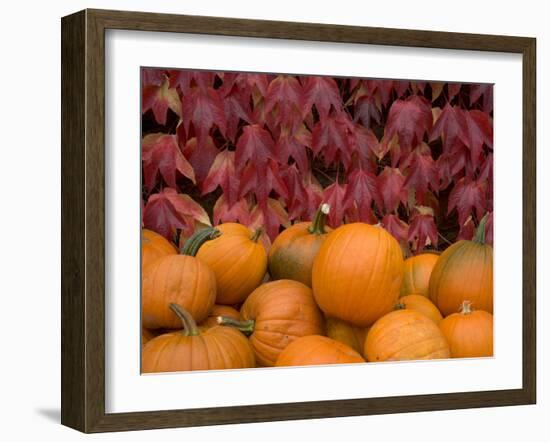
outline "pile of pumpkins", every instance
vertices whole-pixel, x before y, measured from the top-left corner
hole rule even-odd
[[[142,230],[142,373],[277,366],[288,366],[493,356],[493,264],[492,247],[485,243],[485,217],[480,222],[473,240],[459,240],[440,254],[424,253],[404,259],[400,245],[383,227],[360,223],[345,224],[333,230],[324,225],[330,207],[323,203],[312,221],[296,223],[279,234],[267,252],[260,238],[262,233],[237,223],[226,223],[199,230],[185,241],[180,251],[163,237],[149,230]]]

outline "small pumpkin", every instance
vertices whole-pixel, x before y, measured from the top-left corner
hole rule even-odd
[[[303,222],[297,223],[286,229],[277,236],[271,247],[268,260],[269,272],[273,280],[284,279],[289,279],[298,281],[310,287],[312,286],[311,274],[314,260],[322,243],[325,241],[327,234],[331,229],[325,226],[326,218],[329,213],[330,207],[328,204],[322,204],[317,211],[315,216],[312,222]]]
[[[370,329],[365,342],[364,353],[369,362],[430,359],[450,358],[449,346],[443,334],[437,325],[430,319],[424,315],[414,310],[403,309],[394,311],[380,318]]]
[[[493,313],[493,250],[491,246],[485,243],[485,229],[487,218],[487,214],[479,224],[473,240],[460,240],[449,247],[442,253],[433,269],[430,279],[429,290],[430,298],[445,317],[458,311],[464,301],[470,301],[476,309]]]
[[[222,305],[214,305],[207,318],[198,325],[201,331],[214,327],[219,325],[217,320],[218,316],[223,316],[232,318],[236,320],[241,320],[242,318],[238,310],[237,311],[234,307]]]
[[[180,371],[234,369],[254,367],[254,355],[246,337],[239,331],[231,328],[216,326],[201,333],[192,316],[187,311],[177,304],[171,304],[170,308],[184,326],[182,331],[174,332],[161,335],[148,342],[142,350],[142,373],[148,373]]]
[[[216,302],[220,304],[229,305],[240,303],[262,282],[267,269],[267,254],[263,245],[258,240],[263,231],[259,229],[252,233],[246,226],[236,223],[227,223],[216,226],[221,233],[219,237],[203,244],[196,254],[197,258],[209,266],[216,276],[217,290]]]
[[[350,347],[359,353],[363,353],[364,344],[368,328],[359,327],[348,323],[339,319],[330,317],[325,317],[325,321],[326,335],[332,339],[340,342]]]
[[[418,311],[434,321],[437,324],[439,324],[443,318],[440,312],[437,308],[429,299],[422,295],[415,294],[411,294],[400,298],[398,304],[396,305],[396,309],[406,309]]]
[[[266,283],[255,289],[245,301],[240,312],[243,320],[239,321],[222,316],[218,318],[218,322],[223,325],[233,326],[250,335],[249,339],[256,357],[257,364],[261,366],[274,366],[280,353],[289,344],[300,337],[315,334],[323,334],[324,328],[323,317],[321,312],[315,303],[311,289],[302,283],[291,280],[279,280]]]
[[[151,329],[167,328],[171,329],[181,327],[181,322],[168,306],[173,302],[181,305],[188,310],[195,320],[200,322],[207,317],[214,304],[216,293],[216,282],[214,273],[206,264],[194,257],[197,250],[204,242],[218,236],[220,232],[215,229],[209,228],[200,231],[193,235],[186,244],[179,255],[168,255],[153,262],[142,271],[142,322],[145,327]]]
[[[157,259],[169,255],[176,255],[177,251],[174,245],[161,235],[151,230],[146,229],[142,229],[141,234],[142,269]]]
[[[313,292],[318,305],[328,316],[335,317],[361,327],[369,326],[386,313],[391,312],[397,301],[403,276],[404,262],[401,249],[396,239],[383,228],[362,223],[351,223],[339,227],[328,234],[315,259],[312,272]]]
[[[454,313],[446,317],[439,325],[450,346],[451,357],[456,358],[479,357],[488,357],[493,356],[493,315],[487,312],[480,310],[472,310],[470,302],[465,301],[462,305],[459,313]]]
[[[407,258],[404,263],[404,276],[400,291],[400,296],[404,296],[412,294],[422,295],[429,298],[429,284],[431,273],[440,255],[433,253],[423,253],[418,255]]]
[[[280,354],[276,362],[276,366],[294,366],[317,365],[357,363],[364,363],[365,361],[360,354],[350,347],[340,342],[325,336],[315,335],[310,335],[296,339],[285,348]]]

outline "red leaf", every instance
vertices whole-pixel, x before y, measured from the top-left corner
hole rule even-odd
[[[361,166],[374,172],[376,167],[377,148],[379,144],[375,134],[370,130],[359,124],[355,124],[354,137],[352,139],[354,145],[353,150],[358,154]]]
[[[303,87],[304,101],[303,115],[304,115],[311,110],[314,104],[319,114],[320,120],[325,120],[329,113],[332,106],[336,111],[341,111],[342,107],[342,99],[336,82],[333,78],[316,76],[306,76]]]
[[[242,133],[237,142],[235,154],[235,163],[237,170],[241,171],[248,161],[254,163],[255,167],[261,168],[265,166],[269,160],[279,160],[275,147],[275,144],[269,132],[258,125],[250,125],[244,127]]]
[[[372,96],[363,95],[356,100],[355,106],[354,121],[360,121],[366,128],[371,127],[371,122],[373,121],[380,125],[381,119],[381,112],[378,106],[374,97]]]
[[[153,68],[141,68],[141,87],[152,86],[161,86],[166,77],[165,70],[161,69]]]
[[[468,168],[467,173],[471,172],[470,170],[468,158],[469,158],[469,150],[463,145],[459,145],[461,146],[448,153],[443,153],[436,162],[436,167],[441,190],[448,187],[453,181],[464,169]]]
[[[263,227],[271,240],[273,241],[280,231],[280,226],[287,228],[290,224],[286,210],[278,200],[269,197],[265,205],[258,205],[253,208],[251,212],[251,225],[248,227],[256,228]]]
[[[449,196],[448,209],[447,214],[449,214],[456,208],[458,215],[459,224],[463,225],[474,209],[477,217],[480,220],[485,210],[486,201],[485,194],[485,183],[478,181],[467,181],[463,178],[456,183]]]
[[[155,186],[156,179],[159,172],[167,184],[172,187],[176,188],[176,182],[177,172],[188,178],[195,184],[195,176],[193,168],[189,163],[180,150],[175,135],[167,135],[160,133],[146,135],[142,141],[142,157],[144,173],[144,184],[150,192]]]
[[[444,134],[443,148],[444,152],[450,152],[461,140],[466,142],[466,124],[462,110],[457,106],[452,106],[447,103],[436,121],[430,133],[430,141],[433,141]]]
[[[215,72],[207,71],[187,70],[178,70],[169,70],[170,80],[170,87],[179,87],[181,93],[184,95],[188,93],[190,89],[196,87],[204,89],[212,88],[214,84]]]
[[[225,222],[237,222],[248,226],[250,222],[250,214],[247,201],[243,198],[239,200],[234,204],[230,205],[225,195],[223,193],[216,202],[213,208],[213,221],[215,225]]]
[[[393,89],[394,84],[394,80],[366,80],[365,82],[368,89],[371,93],[378,92],[381,100],[385,107],[387,105],[391,97],[391,93]]]
[[[398,135],[400,147],[407,151],[421,143],[425,132],[431,129],[433,121],[430,104],[425,98],[415,95],[405,100],[398,100],[394,101],[390,109],[387,120],[385,137],[390,140],[394,135]]]
[[[217,91],[211,88],[204,88],[194,87],[182,99],[182,119],[187,133],[188,133],[191,122],[200,144],[206,139],[211,128],[216,125],[222,134],[225,135],[226,129],[226,124],[224,104]]]
[[[328,218],[328,224],[332,227],[338,227],[342,222],[346,211],[350,206],[346,204],[345,196],[346,196],[347,185],[336,182],[324,189],[323,196],[323,201],[330,205],[330,212]]]
[[[346,167],[350,164],[351,156],[354,146],[353,132],[354,128],[353,122],[343,114],[330,115],[324,122],[319,121],[315,125],[312,132],[312,150],[317,155],[322,154],[326,164],[330,164],[336,161],[341,160]]]
[[[475,226],[471,216],[469,216],[464,224],[459,226],[460,227],[459,232],[456,238],[456,241],[461,240],[472,240],[473,237],[475,232]]]
[[[465,143],[470,149],[472,162],[476,164],[482,151],[482,146],[485,144],[492,149],[493,145],[493,131],[492,122],[489,116],[483,112],[476,110],[471,110],[469,111],[463,111],[465,122]]]
[[[291,135],[285,131],[280,134],[277,144],[277,149],[279,153],[279,157],[283,163],[287,163],[289,157],[293,158],[302,173],[307,173],[310,167],[307,152],[307,147],[311,146],[311,133],[303,125],[295,134]]]
[[[478,101],[481,96],[483,96],[482,106],[482,110],[486,113],[490,113],[493,109],[493,84],[471,84],[470,87],[470,92],[469,96],[470,100],[470,105],[474,104]]]
[[[409,190],[414,190],[416,194],[416,198],[418,202],[423,203],[425,193],[426,193],[429,187],[434,191],[438,191],[438,177],[435,163],[430,154],[422,154],[420,149],[417,149],[410,154],[407,160],[410,161],[410,165],[408,169],[408,174],[405,183],[405,187]]]
[[[447,84],[448,92],[448,101],[450,102],[460,91],[462,84],[460,83],[449,83]]]
[[[288,198],[288,191],[279,171],[278,163],[271,160],[263,167],[259,167],[253,163],[249,163],[245,168],[242,173],[239,191],[239,196],[243,196],[252,191],[256,196],[259,205],[264,206],[270,193],[274,191],[284,198]]]
[[[160,125],[165,125],[166,123],[168,109],[170,109],[180,117],[182,111],[180,99],[176,89],[169,87],[167,78],[160,86],[152,85],[146,86],[142,88],[142,113],[144,113],[151,109],[156,120]]]
[[[234,143],[238,131],[238,127],[241,120],[247,123],[252,123],[252,118],[250,104],[250,94],[248,94],[244,91],[234,88],[232,92],[226,96],[223,101],[227,125],[227,137]]]
[[[302,214],[306,212],[306,207],[308,200],[308,195],[305,188],[301,173],[295,164],[287,167],[281,174],[284,182],[288,190],[288,198],[286,202],[287,209],[289,213],[289,219],[293,220],[302,216]]]
[[[212,137],[208,136],[203,144],[198,144],[196,136],[187,141],[183,149],[183,153],[193,167],[197,181],[201,185],[208,174],[215,159],[219,152],[213,141]]]
[[[382,209],[382,198],[378,189],[376,176],[369,172],[364,171],[360,169],[355,169],[349,176],[343,203],[343,207],[350,207],[355,203],[357,207],[358,211],[359,220],[370,223],[376,222],[376,218],[372,211],[372,203],[375,202],[378,208]]]
[[[265,98],[266,105],[265,112],[268,113],[275,110],[276,114],[275,121],[276,125],[283,125],[288,127],[293,131],[299,123],[301,124],[303,115],[302,110],[304,107],[304,96],[302,87],[296,77],[285,75],[279,75],[270,83]]]
[[[176,229],[182,229],[185,235],[191,234],[194,229],[195,221],[208,225],[211,225],[208,216],[202,207],[186,194],[178,194],[176,190],[171,188],[166,188],[160,193],[151,195],[148,200],[144,210],[143,220],[145,228],[153,230],[170,240],[172,240]]]
[[[231,151],[226,150],[219,153],[216,157],[207,176],[204,181],[202,187],[202,195],[213,191],[219,186],[221,187],[229,205],[232,206],[238,199],[239,180],[235,168],[235,153]]]
[[[405,182],[405,178],[398,168],[385,167],[381,174],[377,177],[378,187],[382,196],[386,212],[392,212],[397,210],[400,202],[406,205],[407,199],[407,192],[404,186]]]
[[[392,214],[388,214],[383,218],[381,223],[384,228],[391,234],[401,243],[407,242],[408,237],[408,232],[409,228],[408,224],[403,221],[396,215]]]
[[[429,245],[437,246],[438,242],[438,235],[437,228],[435,224],[433,216],[428,214],[416,213],[412,218],[411,223],[409,228],[408,239],[413,245],[414,250],[420,250]]]

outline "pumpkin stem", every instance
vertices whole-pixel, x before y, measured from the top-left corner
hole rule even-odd
[[[476,230],[475,235],[473,240],[478,243],[481,244],[485,244],[485,234],[486,226],[489,214],[487,213],[480,221],[480,222]]]
[[[317,234],[321,235],[326,233],[325,226],[327,217],[330,212],[330,205],[326,203],[322,203],[318,209],[315,215],[311,225],[308,229],[309,233],[313,234]]]
[[[261,228],[256,229],[250,239],[254,242],[257,242],[258,240],[264,232],[264,228],[263,227],[259,227]]]
[[[460,313],[465,315],[468,314],[472,313],[472,307],[471,309],[472,302],[470,301],[463,301],[463,302],[460,309]]]
[[[211,227],[207,227],[209,228],[202,229],[196,232],[190,237],[186,240],[180,252],[182,255],[195,256],[200,248],[206,241],[214,239],[220,236],[221,232],[217,229]]]
[[[219,325],[230,326],[239,330],[248,336],[253,333],[255,324],[255,320],[239,320],[226,316],[219,316],[215,319]]]
[[[395,303],[394,310],[401,310],[406,309],[406,305],[402,302],[398,302],[396,305]]]
[[[182,321],[183,329],[182,333],[186,336],[196,336],[201,335],[195,321],[189,312],[179,305],[174,303],[170,303],[170,308],[178,317]]]

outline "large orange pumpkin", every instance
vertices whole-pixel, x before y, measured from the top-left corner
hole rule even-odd
[[[406,309],[418,311],[434,321],[437,324],[439,324],[443,318],[440,312],[437,308],[429,299],[422,295],[412,294],[400,298],[398,304],[396,305],[396,309]]]
[[[493,356],[493,315],[487,312],[480,310],[472,310],[470,303],[466,301],[462,304],[460,312],[452,314],[445,318],[439,325],[450,346],[451,357],[455,358],[478,357],[486,357]]]
[[[323,334],[324,329],[323,317],[315,302],[310,288],[299,282],[290,280],[280,280],[266,283],[255,289],[242,306],[240,311],[243,321],[236,321],[231,318],[219,317],[220,324],[233,326],[250,335],[250,342],[255,354],[258,365],[265,366],[274,366],[279,355],[284,348],[293,341],[300,337],[315,334]]]
[[[397,301],[403,276],[404,263],[401,249],[396,239],[381,227],[360,223],[352,223],[337,228],[329,234],[319,250],[314,262],[312,276],[314,296],[319,306],[326,314],[362,327],[368,326],[385,314],[392,311]]]
[[[142,348],[144,347],[146,343],[153,339],[156,335],[154,332],[143,327],[142,326],[141,340],[141,344]]]
[[[368,328],[359,327],[336,318],[326,317],[325,320],[326,335],[332,339],[340,342],[350,347],[356,351],[362,354],[367,333]]]
[[[169,305],[174,302],[181,305],[199,322],[205,319],[214,305],[216,294],[216,282],[214,273],[206,264],[194,257],[197,249],[206,241],[220,235],[216,229],[208,228],[198,232],[190,239],[182,250],[182,255],[168,255],[153,262],[142,271],[142,322],[145,327],[151,329],[167,328],[171,329],[181,327],[181,322],[175,314],[170,310]]]
[[[178,253],[174,245],[172,244],[162,236],[153,231],[146,229],[142,229],[141,236],[142,266],[144,268],[157,259],[167,255],[174,255]]]
[[[201,333],[192,317],[187,311],[176,304],[172,304],[170,308],[183,324],[183,330],[158,336],[147,343],[142,352],[142,372],[147,373],[198,370],[211,370],[247,368],[254,367],[254,355],[246,337],[239,331],[231,328],[216,326]]]
[[[424,253],[410,257],[405,260],[405,267],[403,280],[400,291],[400,296],[404,296],[412,294],[422,295],[428,297],[429,295],[429,284],[431,273],[440,255],[433,253]]]
[[[378,320],[370,329],[366,339],[364,353],[369,362],[430,359],[450,358],[449,346],[443,334],[437,325],[430,319],[417,311],[404,309],[391,312]]]
[[[197,252],[197,258],[209,266],[215,274],[217,286],[216,303],[230,305],[242,302],[261,282],[267,270],[267,255],[264,247],[258,240],[262,232],[258,230],[253,233],[245,226],[237,223],[226,223],[216,227],[222,234],[217,238],[203,244]]]
[[[286,229],[277,236],[271,247],[269,255],[269,272],[273,280],[282,279],[289,279],[299,281],[310,287],[312,286],[311,276],[313,264],[315,258],[321,245],[326,239],[327,232],[332,229],[325,227],[325,221],[330,209],[329,204],[322,204],[318,210],[312,222],[303,222],[297,223]]]
[[[288,345],[280,354],[276,362],[276,366],[295,366],[336,364],[357,363],[365,362],[362,356],[352,348],[342,343],[324,336],[316,335],[300,337]]]
[[[463,301],[470,301],[475,309],[483,310],[492,313],[493,309],[493,248],[485,243],[485,233],[486,217],[484,217],[478,227],[473,240],[461,240],[452,245],[441,254],[431,274],[429,290],[431,299],[437,306],[444,317],[459,311]]]

